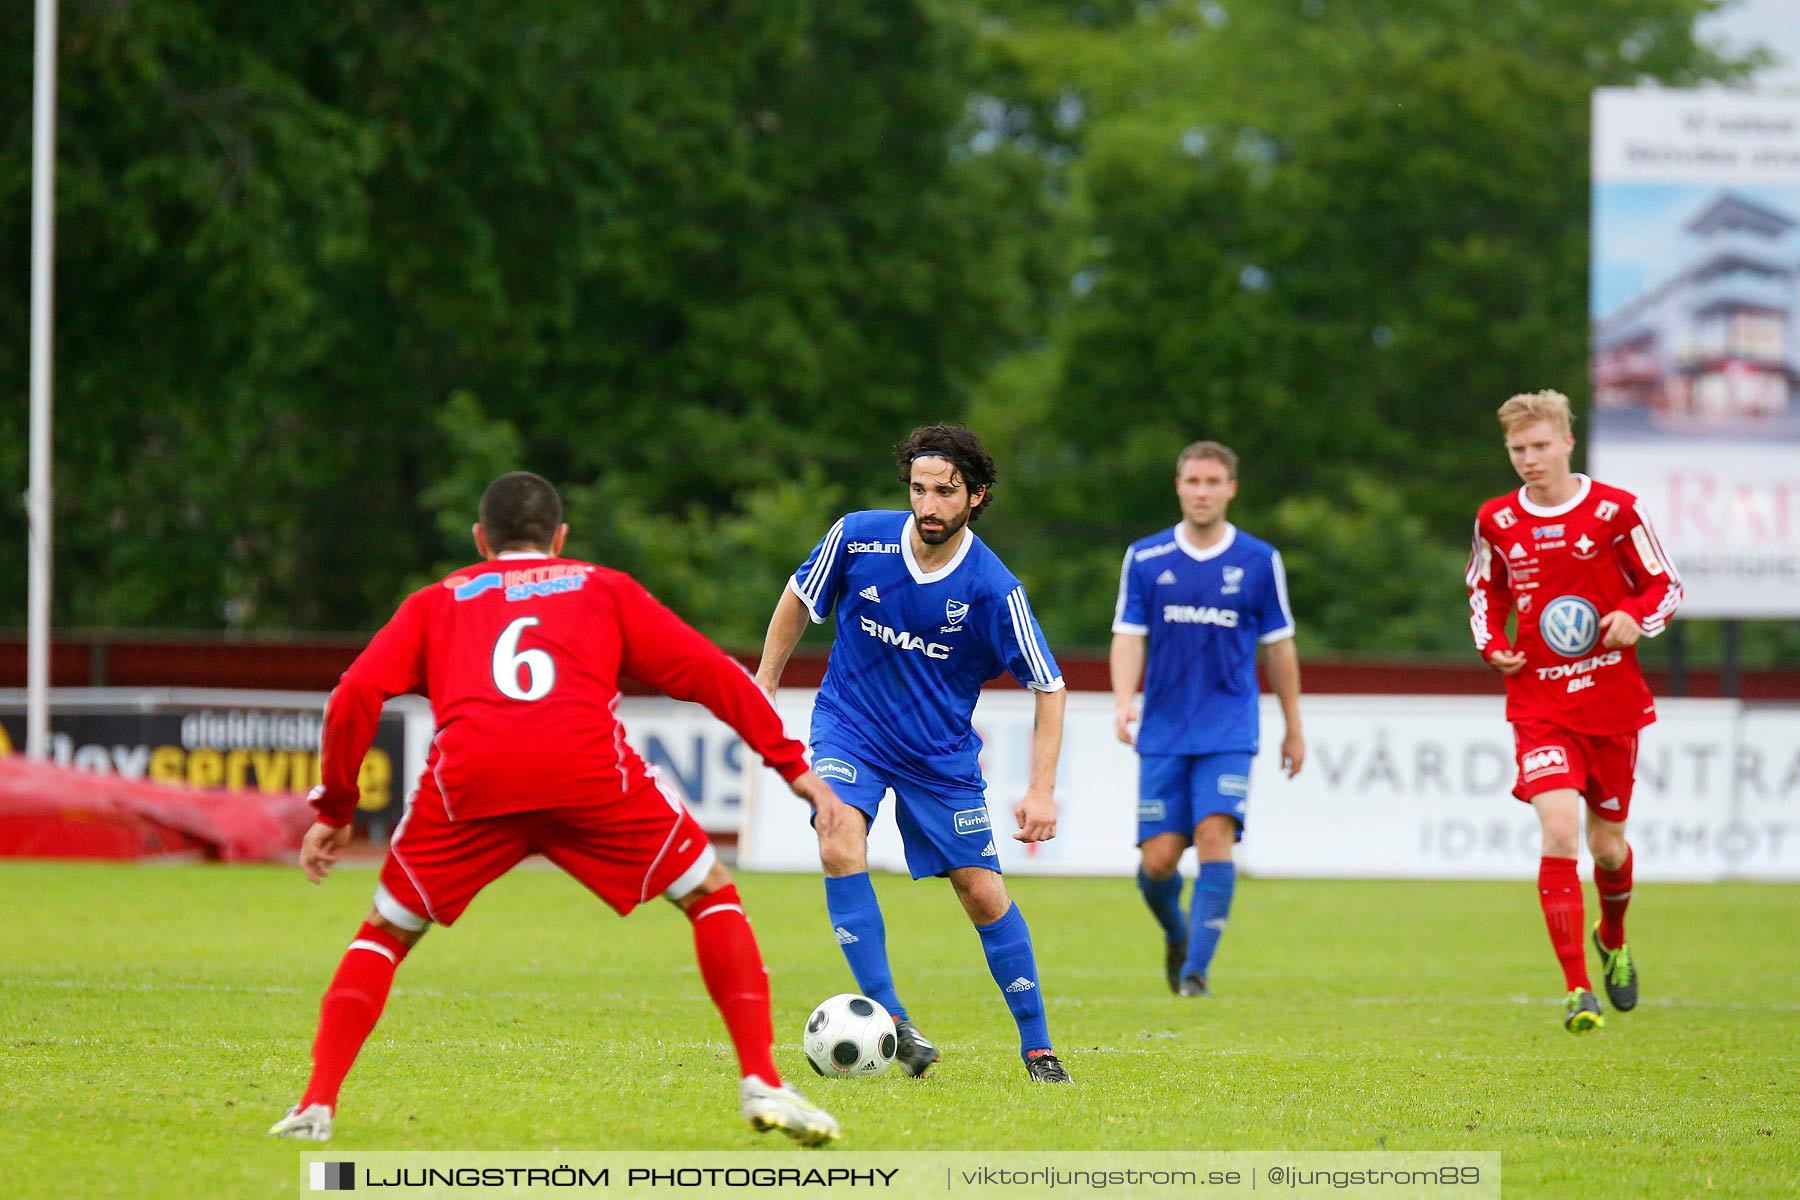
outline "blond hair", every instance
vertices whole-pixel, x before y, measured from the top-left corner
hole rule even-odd
[[[1237,476],[1238,460],[1236,455],[1231,449],[1215,441],[1197,441],[1186,446],[1178,456],[1176,467],[1178,476],[1187,461],[1194,459],[1217,461],[1226,467],[1229,477],[1235,480]]]
[[[1569,400],[1562,392],[1547,389],[1539,391],[1514,395],[1502,404],[1496,412],[1504,433],[1510,434],[1515,428],[1539,421],[1547,422],[1560,434],[1567,436],[1572,434],[1573,419]]]

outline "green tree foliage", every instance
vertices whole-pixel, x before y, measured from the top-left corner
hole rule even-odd
[[[401,4],[372,0],[320,7],[147,0],[64,6],[59,197],[57,623],[362,629],[381,619],[425,562],[464,556],[473,478],[508,457],[569,486],[577,551],[633,567],[683,608],[717,620],[730,572],[763,585],[824,526],[832,488],[885,479],[887,447],[912,423],[961,413],[973,380],[1035,329],[1035,304],[1054,276],[1041,161],[1023,151],[971,158],[950,153],[975,68],[970,27],[907,2]],[[0,221],[14,287],[0,299],[0,374],[24,396],[30,128],[23,116],[0,128]],[[14,5],[0,19],[12,69],[0,81],[10,113],[29,113],[30,8]],[[0,413],[1,468],[23,488],[24,405]],[[25,548],[18,537],[0,544],[0,571],[19,577]],[[0,625],[22,620],[23,593],[0,596]],[[720,631],[744,638],[762,618],[741,612]],[[795,525],[772,546],[769,522]]]
[[[1525,387],[1584,393],[1588,95],[1595,85],[1733,80],[1744,68],[1694,43],[1692,23],[1709,1],[1189,0],[773,0],[755,5],[656,0],[278,5],[195,0],[63,4],[59,201],[57,624],[353,630],[372,627],[429,568],[466,561],[475,496],[492,473],[525,465],[566,487],[574,552],[628,568],[715,637],[754,645],[782,580],[838,511],[900,501],[888,448],[917,422],[964,417],[990,440],[1001,463],[996,509],[981,529],[1029,584],[1056,645],[1103,645],[1122,546],[1173,517],[1174,452],[1195,436],[1230,442],[1245,460],[1239,523],[1284,547],[1308,648],[1430,652],[1461,648],[1460,558],[1474,505],[1510,483],[1491,420],[1500,399]],[[0,251],[14,286],[0,293],[0,380],[25,395],[30,6],[2,12]],[[23,491],[25,406],[0,409],[0,476]],[[21,576],[24,537],[0,541],[0,574]],[[0,626],[23,622],[23,588],[0,597]]]
[[[995,374],[977,412],[1030,410],[1003,422],[1027,503],[996,512],[995,525],[1031,547],[1023,563],[1060,556],[1035,602],[1056,640],[1093,643],[1106,628],[1119,555],[1126,542],[1176,518],[1171,471],[1178,447],[1200,436],[1231,443],[1244,458],[1238,521],[1285,548],[1302,628],[1312,647],[1417,651],[1459,648],[1466,642],[1458,571],[1475,507],[1514,482],[1499,448],[1493,410],[1511,393],[1548,386],[1585,394],[1588,102],[1592,88],[1652,78],[1676,85],[1733,77],[1737,67],[1695,44],[1691,29],[1702,0],[1628,0],[1574,6],[1456,1],[1424,6],[1381,0],[1291,0],[1274,3],[1035,4],[1008,3],[988,42],[996,140],[1052,148],[1077,212],[1080,261],[1052,334],[1053,349]]]

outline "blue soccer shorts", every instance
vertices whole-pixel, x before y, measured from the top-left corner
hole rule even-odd
[[[966,785],[945,783],[931,784],[880,766],[864,757],[828,743],[814,744],[812,766],[846,804],[860,810],[872,825],[886,794],[891,788],[896,798],[895,815],[909,872],[914,879],[943,875],[959,867],[980,867],[999,872],[1001,868],[984,792],[967,790]]]
[[[1241,841],[1245,827],[1249,776],[1253,754],[1231,752],[1203,755],[1141,755],[1138,816],[1138,845],[1161,833],[1177,833],[1190,842],[1200,821],[1208,815],[1221,814],[1231,817],[1236,825],[1236,840]]]

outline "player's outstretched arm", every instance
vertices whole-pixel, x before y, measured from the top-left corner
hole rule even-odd
[[[1067,691],[1059,687],[1053,691],[1035,691],[1036,702],[1030,779],[1025,796],[1015,808],[1015,819],[1019,827],[1014,839],[1026,843],[1051,840],[1055,836],[1057,820],[1054,793],[1056,767],[1061,747]]]
[[[809,769],[790,782],[792,792],[811,805],[815,813],[815,828],[821,839],[827,839],[849,815],[849,808],[824,779]]]
[[[304,836],[299,857],[299,863],[308,880],[316,885],[327,877],[338,856],[348,843],[352,833],[352,825],[335,826],[320,821],[311,825]]]
[[[755,676],[758,683],[770,697],[774,697],[782,675],[809,622],[809,616],[802,601],[790,588],[784,588],[770,620],[760,661]]]
[[[1109,661],[1111,684],[1115,702],[1114,731],[1118,741],[1128,745],[1135,745],[1136,736],[1135,729],[1140,714],[1135,700],[1143,675],[1146,656],[1146,636],[1139,634],[1115,632],[1112,639]]]
[[[320,782],[307,797],[321,824],[348,827],[360,797],[358,781],[361,766],[373,742],[384,703],[395,695],[424,691],[425,600],[419,592],[408,598],[345,672],[326,702],[320,746]]]
[[[1300,670],[1295,639],[1287,637],[1264,645],[1265,664],[1270,684],[1282,707],[1286,728],[1281,748],[1281,766],[1289,778],[1296,776],[1304,766],[1305,746],[1299,707],[1300,689]]]

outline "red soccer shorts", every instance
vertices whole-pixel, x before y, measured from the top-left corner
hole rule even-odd
[[[1529,802],[1534,797],[1556,789],[1574,789],[1582,795],[1594,816],[1621,823],[1627,819],[1633,792],[1638,742],[1638,732],[1609,735],[1590,735],[1573,732],[1546,722],[1528,721],[1513,724],[1518,773],[1513,793],[1519,800]]]
[[[622,916],[660,892],[678,896],[694,890],[717,860],[707,836],[685,807],[653,783],[604,806],[561,807],[458,821],[448,820],[435,796],[422,791],[395,832],[380,877],[375,906],[389,921],[408,928],[407,914],[446,926],[453,924],[479,891],[533,853],[540,853],[574,877]]]

